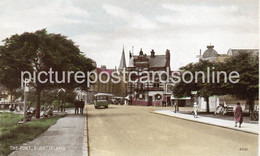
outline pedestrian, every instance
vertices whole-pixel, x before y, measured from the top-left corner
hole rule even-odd
[[[74,103],[75,110],[75,114],[78,114],[79,112],[79,101],[77,99]]]
[[[85,105],[85,103],[82,98],[80,102],[79,101],[80,105],[80,113],[83,114],[84,107]]]
[[[197,102],[194,102],[193,109],[194,107],[194,118],[195,118],[199,117],[197,116],[198,106]]]
[[[239,128],[241,128],[241,125],[243,121],[242,112],[242,107],[241,107],[239,102],[237,102],[237,105],[234,111],[235,125],[235,127],[237,127],[237,123],[239,123]]]

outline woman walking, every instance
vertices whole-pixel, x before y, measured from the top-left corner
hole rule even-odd
[[[237,123],[239,123],[239,128],[241,128],[241,125],[243,121],[242,112],[242,107],[241,107],[239,102],[237,102],[237,105],[234,111],[235,125],[235,127],[237,127]]]

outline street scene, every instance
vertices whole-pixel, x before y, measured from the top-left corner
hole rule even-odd
[[[259,16],[259,0],[246,1],[242,0],[219,0],[215,1],[199,0],[194,1],[190,0],[173,1],[169,0],[125,1],[114,0],[102,1],[68,0],[2,0],[0,6],[2,23],[0,27],[0,156],[149,156],[211,156],[255,156],[259,155]]]

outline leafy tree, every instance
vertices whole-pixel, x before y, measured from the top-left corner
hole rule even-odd
[[[209,97],[215,95],[233,95],[237,97],[242,99],[246,99],[248,105],[250,109],[250,113],[252,113],[254,109],[254,100],[258,99],[259,87],[259,74],[258,76],[259,68],[259,57],[250,54],[250,53],[243,52],[231,57],[224,62],[210,62],[201,60],[197,63],[192,63],[185,66],[180,69],[186,71],[190,71],[194,76],[196,71],[202,71],[207,74],[207,67],[209,67],[212,71],[212,67],[214,67],[215,74],[214,72],[215,79],[214,77],[214,83],[212,83],[212,77],[210,83],[202,83],[202,78],[201,74],[198,78],[197,84],[194,79],[191,83],[186,83],[182,80],[181,82],[176,84],[173,89],[173,95],[177,97],[192,96],[190,91],[198,91],[198,95],[204,97],[207,103],[207,112],[209,112]],[[231,83],[228,79],[226,83],[224,77],[220,77],[219,82],[217,80],[217,76],[216,72],[220,72],[222,71],[227,73],[227,77],[232,71],[238,72],[240,76],[238,83]],[[188,75],[184,78],[189,81],[190,75]],[[206,81],[209,75],[205,74]],[[212,74],[210,72],[210,77]]]
[[[197,94],[200,96],[205,98],[207,105],[208,106],[206,108],[208,113],[210,111],[209,104],[209,97],[216,94],[215,93],[213,89],[212,91],[212,85],[210,85],[207,81],[208,76],[207,75],[207,67],[211,68],[214,67],[214,63],[207,61],[205,61],[201,60],[200,62],[196,63],[191,63],[185,66],[180,68],[182,72],[182,75],[186,70],[186,72],[189,71],[193,76],[192,78],[190,74],[186,74],[183,78],[187,81],[191,80],[191,82],[190,83],[186,83],[183,79],[173,87],[173,95],[176,97],[190,97],[192,96],[191,91],[197,91]],[[198,74],[197,77],[198,78],[196,82],[195,81],[195,72],[200,72],[198,71],[205,73],[203,78],[202,74]],[[205,79],[205,83],[204,81]]]
[[[241,99],[246,99],[246,102],[249,106],[250,113],[254,112],[254,100],[258,100],[259,90],[259,57],[246,52],[242,52],[237,55],[230,58],[223,64],[223,70],[228,71],[226,72],[236,71],[238,72],[240,76],[239,81],[238,83],[233,83],[229,82],[225,84],[226,83],[222,83],[221,88],[225,89],[226,94],[230,94],[235,96]]]
[[[26,71],[30,72],[32,76],[34,72],[39,73],[40,71],[44,71],[48,72],[50,68],[59,75],[58,79],[62,81],[62,71],[81,71],[86,72],[94,69],[93,62],[91,59],[87,58],[81,53],[79,49],[72,40],[67,39],[67,37],[60,34],[47,33],[46,29],[42,29],[35,32],[25,32],[20,35],[16,34],[4,40],[4,46],[1,47],[0,60],[0,83],[11,91],[16,89],[20,87],[21,77],[21,72]],[[74,81],[73,76],[75,75],[71,75],[71,83],[51,83],[49,79],[46,83],[40,83],[37,78],[36,81],[29,84],[34,89],[37,96],[36,113],[36,117],[39,118],[40,116],[41,94],[44,89],[61,88],[72,89],[80,86],[82,89],[86,89],[87,84],[79,84]],[[46,78],[42,73],[41,79]],[[68,78],[66,76],[66,81]],[[53,79],[54,81],[54,74]]]

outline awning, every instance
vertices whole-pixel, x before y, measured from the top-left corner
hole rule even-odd
[[[171,100],[176,100],[174,99],[179,100],[190,100],[192,98],[190,97],[185,97],[177,98],[172,95],[171,98]]]
[[[98,93],[93,96],[113,96],[113,94],[105,93]]]

